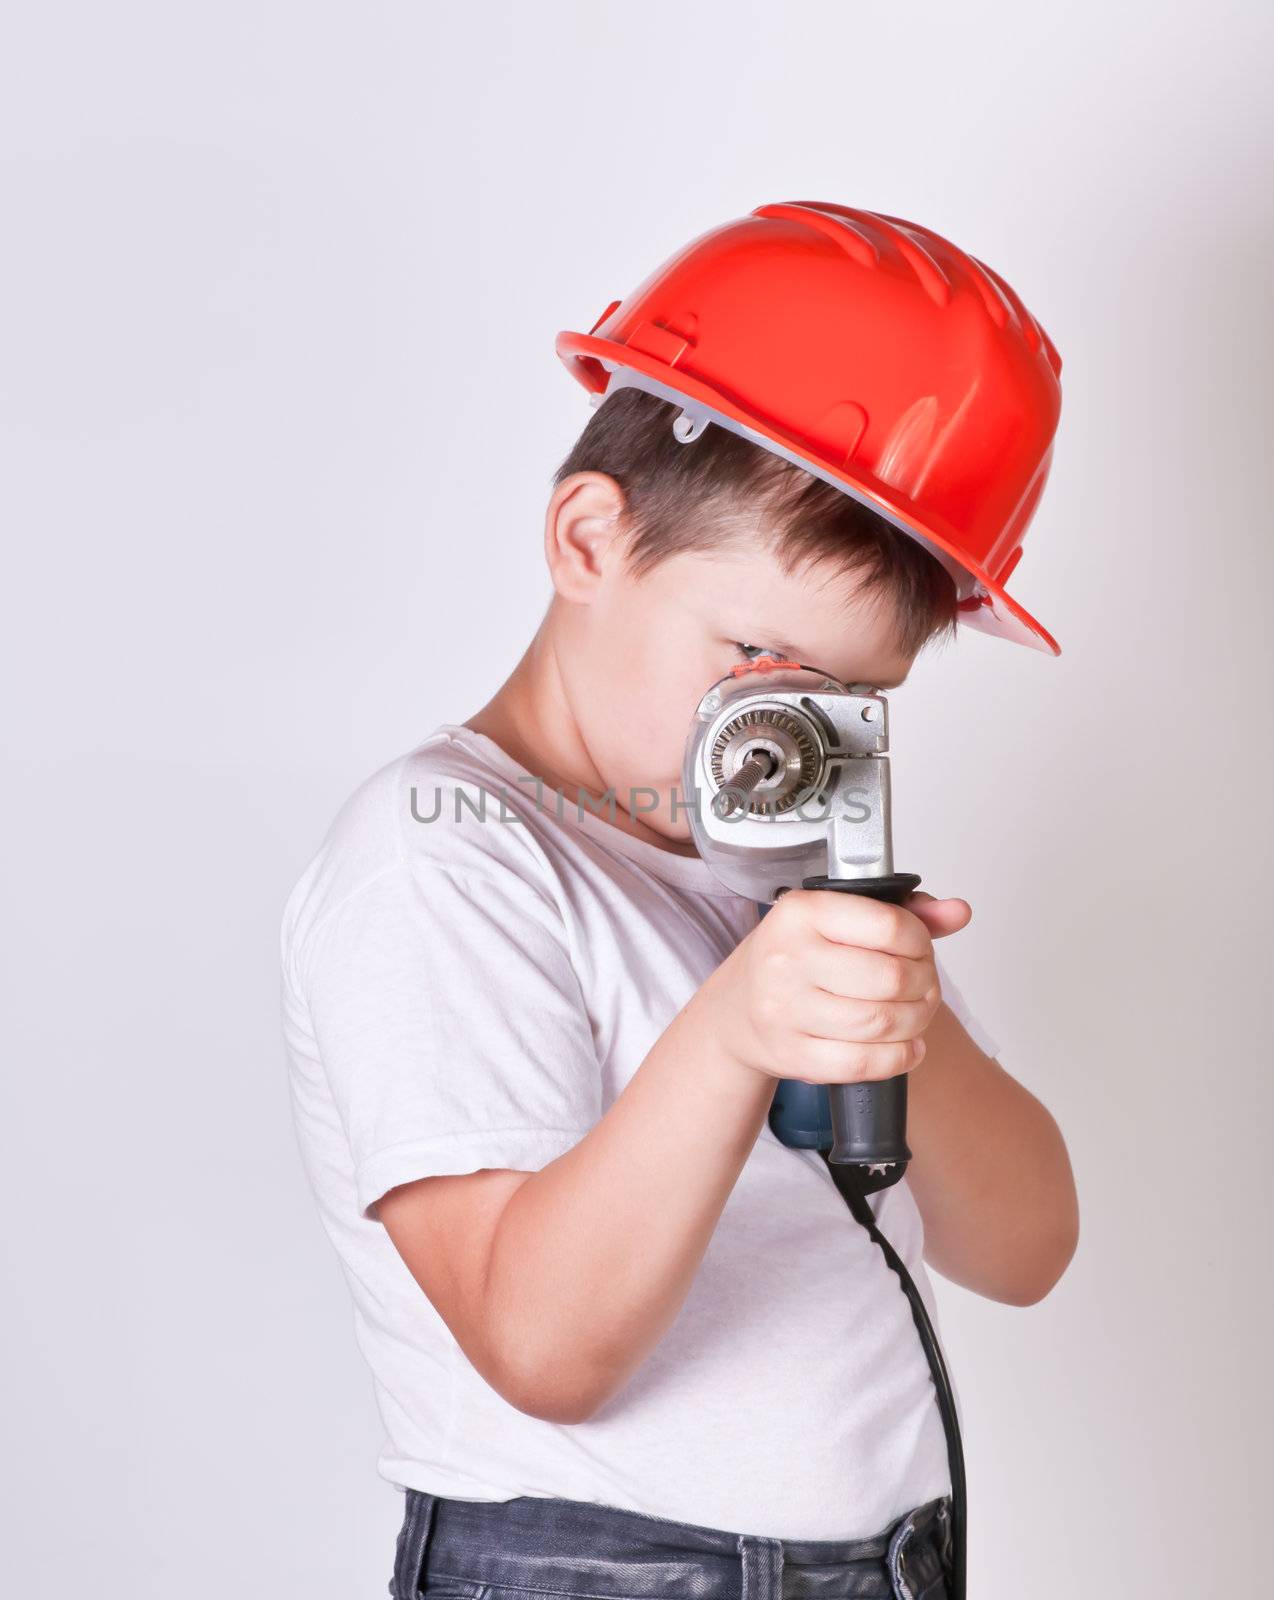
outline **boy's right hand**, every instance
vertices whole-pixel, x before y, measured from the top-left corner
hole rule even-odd
[[[859,895],[821,890],[791,890],[784,894],[697,992],[695,1003],[706,1008],[715,1037],[729,1058],[766,1076],[823,1084],[880,1080],[911,1070],[924,1055],[923,1035],[942,1000],[931,940],[964,927],[973,915],[967,902],[914,893],[903,907]]]

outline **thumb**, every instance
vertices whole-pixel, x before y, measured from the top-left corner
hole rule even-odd
[[[904,909],[909,910],[923,922],[933,938],[945,937],[966,927],[972,918],[972,909],[968,902],[959,898],[939,899],[921,890],[915,890],[903,903]]]

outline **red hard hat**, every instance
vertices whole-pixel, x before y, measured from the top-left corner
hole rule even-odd
[[[899,218],[824,202],[770,204],[698,236],[602,314],[587,334],[565,331],[556,336],[556,352],[584,386],[598,397],[630,384],[680,404],[674,431],[688,443],[710,422],[729,428],[854,496],[930,550],[956,581],[960,623],[1059,655],[1057,641],[1004,591],[1048,475],[1060,407],[1061,356],[1005,279],[931,230]]]

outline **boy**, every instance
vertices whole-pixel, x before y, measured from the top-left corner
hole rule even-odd
[[[929,1297],[921,1259],[972,1290],[1013,1305],[1038,1301],[1061,1275],[1077,1243],[1076,1201],[1065,1145],[1048,1111],[994,1061],[995,1047],[938,963],[932,942],[968,924],[968,903],[916,893],[902,906],[793,888],[767,914],[720,884],[692,848],[678,776],[691,715],[706,687],[768,649],[849,682],[896,688],[923,645],[964,621],[1057,649],[1002,589],[1047,471],[1056,414],[1057,352],[1002,279],[927,230],[868,212],[805,203],[768,207],[700,237],[558,352],[604,400],[556,475],[544,526],[553,599],[522,659],[489,704],[373,776],[348,803],[290,899],[284,922],[285,1019],[299,1134],[323,1219],[345,1265],[388,1436],[379,1470],[408,1494],[391,1593],[476,1600],[485,1588],[612,1596],[945,1594],[949,1468],[930,1375],[899,1286],[865,1230],[854,1225],[820,1155],[780,1144],[766,1120],[778,1079],[854,1083],[911,1072],[908,1175],[871,1199],[877,1221]]]

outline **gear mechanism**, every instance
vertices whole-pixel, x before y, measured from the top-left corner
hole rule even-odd
[[[820,777],[822,764],[816,732],[805,718],[787,709],[762,707],[740,715],[723,724],[714,741],[708,764],[719,793],[728,790],[754,816],[777,815],[791,809]]]

